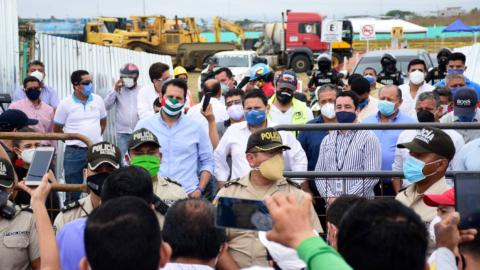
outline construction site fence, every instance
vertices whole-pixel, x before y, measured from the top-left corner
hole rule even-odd
[[[0,60],[0,94],[11,94],[15,88],[19,86],[19,32],[18,25],[17,0],[0,0]]]

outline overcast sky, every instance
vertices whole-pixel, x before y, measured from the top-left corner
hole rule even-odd
[[[222,17],[236,19],[251,19],[277,21],[281,20],[281,12],[289,9],[300,12],[316,12],[327,15],[331,18],[340,18],[351,15],[376,15],[397,9],[415,12],[422,15],[426,12],[453,6],[460,6],[468,12],[475,7],[480,8],[480,0],[474,0],[391,0],[277,0],[164,0],[82,0],[78,1],[68,0],[18,0],[18,12],[20,17],[37,18],[48,18],[53,15],[57,18],[89,18],[101,15],[105,16],[126,17],[133,15],[143,15],[143,2],[145,2],[146,15],[163,15],[172,19],[176,14],[180,17],[188,16],[197,18],[197,23],[203,18],[211,21],[214,15]]]

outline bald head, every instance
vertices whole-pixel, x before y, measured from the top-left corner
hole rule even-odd
[[[216,98],[220,98],[221,94],[221,87],[220,82],[214,79],[210,79],[205,82],[203,88],[203,93],[204,95],[209,92],[213,93],[212,94],[212,97]]]

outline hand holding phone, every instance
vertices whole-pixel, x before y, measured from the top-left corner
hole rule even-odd
[[[273,221],[269,213],[264,201],[223,197],[217,198],[217,214],[215,220],[215,226],[220,227],[239,229],[247,230],[266,231],[271,230],[273,226]]]
[[[204,100],[202,105],[203,111],[204,112],[206,111],[207,107],[210,102],[210,101],[212,94],[211,92],[207,92],[204,97]]]
[[[52,160],[55,152],[55,147],[48,146],[50,147],[37,147],[25,179],[25,186],[39,186],[41,182],[43,177],[48,171],[51,165]]]
[[[456,210],[460,215],[460,220],[458,226],[459,229],[469,229],[471,228],[480,229],[480,174],[472,173],[463,173],[461,174],[456,174],[454,178],[455,192],[455,206]]]

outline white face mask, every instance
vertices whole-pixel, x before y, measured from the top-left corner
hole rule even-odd
[[[244,115],[244,109],[242,105],[238,104],[237,105],[233,105],[227,109],[227,110],[229,117],[236,121],[240,120]]]
[[[447,112],[448,114],[448,109],[449,105],[441,105],[442,109],[443,108],[441,116],[442,114],[442,116],[445,115]]]
[[[409,74],[410,81],[415,85],[418,85],[422,83],[424,81],[425,77],[424,73],[420,71],[417,70]]]
[[[43,73],[39,72],[40,71],[37,71],[33,72],[29,75],[35,77],[41,81],[44,79]]]
[[[327,118],[329,119],[333,119],[336,115],[335,108],[334,104],[328,103],[321,107],[321,114]]]
[[[25,150],[23,151],[17,148],[18,150],[22,152],[21,154],[21,158],[25,163],[30,164],[32,162],[35,151],[35,149],[31,149]]]
[[[124,86],[128,88],[132,88],[134,86],[135,82],[133,78],[123,78],[122,81],[123,79]]]
[[[443,220],[442,219],[440,216],[436,216],[430,223],[429,228],[429,232],[430,238],[434,241],[432,242],[436,242],[435,233],[435,231],[434,226]]]

